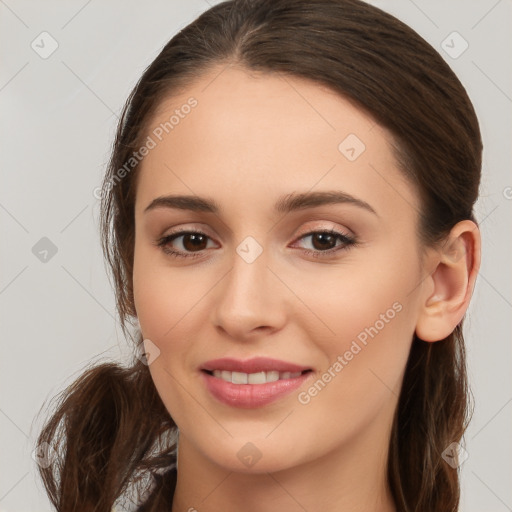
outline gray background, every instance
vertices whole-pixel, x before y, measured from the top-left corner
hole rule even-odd
[[[0,79],[2,174],[0,193],[1,258],[0,265],[0,297],[2,336],[0,418],[0,512],[51,511],[31,455],[43,417],[36,417],[43,403],[73,381],[92,360],[125,359],[130,349],[116,322],[113,292],[105,272],[98,234],[99,203],[93,190],[100,185],[120,109],[139,76],[164,45],[178,31],[214,3],[203,0],[137,2],[133,1],[54,1],[0,0]],[[469,457],[462,466],[462,511],[512,511],[511,461],[512,457],[511,294],[511,249],[510,226],[512,199],[511,154],[512,69],[511,48],[512,2],[508,0],[471,1],[377,0],[371,2],[408,23],[440,52],[464,83],[479,115],[485,146],[481,195],[476,211],[483,237],[483,263],[465,326],[471,383],[476,405],[472,423],[465,437]],[[59,45],[54,53],[44,59],[31,46],[33,40],[43,52],[40,34],[46,30]],[[58,250],[41,261],[36,251],[51,244]],[[456,30],[470,46],[456,58],[464,43],[458,36],[446,38]],[[442,47],[445,40],[453,47],[450,55]],[[51,40],[46,38],[43,51],[49,51]]]

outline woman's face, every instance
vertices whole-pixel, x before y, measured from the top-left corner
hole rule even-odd
[[[386,446],[421,302],[423,272],[416,232],[419,204],[416,192],[398,170],[389,143],[389,134],[346,100],[316,83],[275,75],[258,75],[233,68],[216,68],[179,96],[167,99],[152,120],[137,187],[135,219],[134,301],[150,358],[149,370],[162,400],[180,430],[180,444],[200,458],[233,471],[262,472],[291,467],[360,445],[370,454]],[[299,377],[280,373],[278,383],[257,384],[277,377],[260,366],[244,367],[239,363],[258,357],[268,358],[310,370]],[[234,369],[249,371],[208,375],[203,368],[223,370],[221,363],[206,364],[218,358],[236,359]],[[190,202],[152,201],[166,196],[193,196],[204,201],[194,208]],[[157,246],[159,240],[178,231],[189,232],[168,239],[165,246]],[[264,361],[269,370],[287,369]],[[327,193],[335,193],[341,196],[329,203]],[[247,378],[254,384],[236,384]],[[218,210],[203,205],[213,202]]]

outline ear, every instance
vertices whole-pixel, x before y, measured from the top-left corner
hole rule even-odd
[[[429,268],[433,270],[423,284],[419,315],[416,328],[416,335],[421,339],[428,342],[440,341],[450,335],[462,319],[469,305],[480,266],[481,252],[481,241],[479,228],[475,223],[469,220],[465,220],[456,224],[439,248],[428,259]]]

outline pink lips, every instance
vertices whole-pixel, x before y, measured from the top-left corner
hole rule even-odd
[[[201,375],[209,392],[218,400],[223,403],[232,406],[247,409],[261,407],[277,400],[292,392],[303,384],[305,380],[309,379],[313,373],[310,368],[287,362],[260,357],[244,361],[226,358],[209,361],[201,366]],[[215,370],[249,373],[256,373],[264,371],[272,371],[296,373],[302,372],[300,376],[259,384],[234,384],[213,376],[210,372]]]

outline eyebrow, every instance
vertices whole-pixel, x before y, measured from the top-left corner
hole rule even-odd
[[[350,204],[366,210],[378,216],[379,216],[375,210],[371,205],[364,201],[344,192],[338,191],[324,191],[320,192],[293,193],[280,197],[274,206],[275,213],[285,213],[332,204]],[[213,199],[189,195],[169,195],[155,198],[145,209],[143,213],[159,208],[169,208],[211,213],[218,214],[221,210],[220,206]]]

